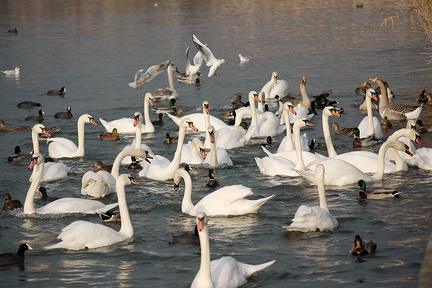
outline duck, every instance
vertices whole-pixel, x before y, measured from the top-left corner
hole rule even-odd
[[[309,145],[310,150],[318,148],[325,150],[327,150],[327,146],[326,143],[316,142],[318,141],[314,138],[312,139],[311,140],[311,141]]]
[[[19,108],[23,108],[40,107],[41,105],[41,103],[39,103],[31,101],[23,101],[17,104],[18,109]]]
[[[69,167],[66,164],[62,163],[55,162],[51,157],[47,157],[46,164],[44,164],[42,175],[40,181],[43,182],[58,180],[67,178],[68,176]],[[31,133],[33,149],[32,154],[40,153],[39,142],[40,136],[38,135],[43,135],[49,139],[51,135],[43,124],[37,124],[32,127]],[[32,174],[29,179],[30,183],[33,181]]]
[[[193,59],[194,64],[193,65],[191,64],[188,56],[190,51],[190,47],[189,45],[186,49],[186,64],[185,71],[184,73],[180,73],[177,77],[179,82],[183,84],[197,84],[201,83],[199,77],[203,75],[201,74],[199,70],[200,70],[203,60],[203,56],[201,52],[199,50],[196,54]]]
[[[407,119],[406,113],[410,113],[410,118],[414,119],[418,118],[422,110],[422,105],[418,106],[411,105],[400,103],[390,103],[387,91],[384,84],[383,80],[376,78],[371,78],[370,80],[378,85],[381,91],[381,96],[379,104],[379,114],[383,119],[387,115],[388,120],[406,121]]]
[[[179,97],[178,93],[175,88],[174,83],[173,77],[172,75],[173,71],[180,73],[177,67],[174,63],[170,63],[166,69],[168,78],[169,87],[155,90],[152,94],[154,100],[157,101],[173,99],[174,98],[175,99]]]
[[[359,194],[360,198],[365,199],[380,199],[395,198],[399,198],[401,193],[402,192],[396,189],[388,189],[384,188],[372,190],[366,190],[366,183],[363,179],[359,180],[357,184],[360,188]]]
[[[334,130],[334,134],[341,135],[351,135],[353,127],[346,128],[342,128],[342,130],[337,122],[333,122],[331,126]]]
[[[19,264],[17,265],[23,265],[25,259],[25,255],[24,255],[27,250],[33,250],[33,248],[27,243],[23,243],[19,245],[19,247],[17,253],[1,253],[0,256],[0,266],[7,266]]]
[[[166,133],[166,138],[165,136],[164,144],[173,144],[177,143],[178,139],[178,137],[176,136],[171,136],[170,133]]]
[[[119,134],[131,134],[136,133],[136,128],[133,124],[135,120],[135,118],[123,118],[111,121],[107,121],[99,117],[100,122],[105,128],[107,132],[111,132],[113,128],[117,128]],[[152,93],[148,92],[144,94],[144,123],[142,123],[143,117],[141,114],[141,133],[154,133],[155,129],[151,121],[149,111],[149,106],[153,107],[154,105]],[[135,117],[136,113],[135,111],[134,116]]]
[[[47,95],[54,96],[65,96],[66,92],[66,88],[64,87],[62,87],[58,90],[53,89],[48,91],[47,94]]]
[[[17,27],[14,27],[14,29],[10,29],[6,32],[8,33],[12,33],[17,34],[18,32]]]
[[[217,69],[223,64],[228,62],[223,59],[219,59],[214,56],[212,52],[208,47],[208,46],[203,44],[195,35],[196,34],[192,34],[192,40],[196,48],[202,53],[203,59],[206,63],[206,67],[210,67],[208,75],[209,79],[212,75],[219,76],[221,75]]]
[[[72,141],[66,138],[60,137],[54,137],[48,139],[49,146],[48,147],[49,156],[53,158],[64,158],[85,157],[85,148],[84,144],[85,138],[84,139],[85,129],[85,124],[91,124],[95,126],[98,126],[97,122],[93,119],[95,118],[89,114],[84,114],[79,117],[77,122],[78,138],[78,146]]]
[[[353,143],[353,148],[358,148],[367,147],[375,145],[380,142],[380,140],[375,138],[374,134],[366,137],[360,138],[360,130],[356,127],[352,129],[351,134],[355,135],[354,136]]]
[[[231,111],[234,111],[242,107],[247,107],[249,106],[249,102],[243,102],[242,99],[243,93],[239,92],[236,93],[236,94],[231,97],[231,101],[232,109]]]
[[[161,113],[159,113],[158,116],[158,120],[151,121],[154,126],[159,126],[164,124],[163,118],[163,114]]]
[[[338,226],[338,221],[331,214],[328,209],[325,190],[324,181],[324,176],[325,168],[321,163],[316,166],[316,172],[318,188],[319,202],[319,206],[313,206],[301,205],[296,212],[291,224],[288,226],[282,226],[289,231],[313,232],[330,231],[335,230]]]
[[[208,180],[206,182],[206,186],[210,187],[214,187],[219,186],[219,182],[215,177],[216,175],[214,170],[210,168],[208,172]]]
[[[169,244],[195,244],[199,245],[200,241],[199,240],[198,229],[196,224],[194,227],[194,232],[192,233],[184,233],[180,235],[173,235],[171,241],[169,241]]]
[[[353,256],[363,256],[375,253],[377,248],[377,244],[372,241],[370,241],[365,244],[359,235],[355,235],[354,244],[352,248],[351,249],[350,254]]]
[[[113,165],[104,165],[101,160],[96,160],[91,167],[91,169],[94,169],[94,172],[105,171],[110,173],[112,171]]]
[[[287,81],[285,80],[278,79],[278,71],[273,71],[270,80],[264,85],[260,91],[260,93],[262,92],[263,93],[265,98],[272,99],[277,97],[281,98],[285,96],[290,94],[289,85]]]
[[[28,168],[33,170],[32,175],[33,180],[29,188],[24,202],[23,213],[24,215],[39,214],[67,214],[74,213],[95,214],[110,210],[118,206],[118,203],[108,204],[108,205],[96,200],[78,198],[66,197],[55,200],[43,206],[36,208],[34,204],[35,193],[40,185],[41,178],[45,163],[43,155],[40,153],[34,153]]]
[[[1,120],[0,118],[0,127],[3,129],[1,130],[7,132],[16,131],[20,131],[29,130],[32,128],[29,126],[9,126],[5,124],[4,120]]]
[[[137,157],[131,156],[131,163],[126,167],[129,169],[137,170],[141,170],[142,168],[141,164],[140,163],[141,161],[136,158]]]
[[[25,156],[21,155],[21,149],[19,145],[15,146],[14,153],[10,155],[7,159],[8,163],[17,163],[21,162],[24,158],[24,157]]]
[[[11,196],[9,193],[5,193],[5,197],[4,201],[3,210],[13,210],[18,208],[22,208],[23,206],[19,200],[15,199],[12,200]]]
[[[387,129],[392,129],[393,127],[392,123],[388,120],[387,116],[386,115],[383,119],[383,120],[381,124],[381,128],[384,133],[385,133],[389,130]]]
[[[178,137],[178,141],[176,149],[172,161],[169,160],[165,157],[158,155],[154,155],[151,164],[144,163],[143,168],[139,173],[139,177],[145,177],[153,180],[160,181],[165,181],[173,178],[175,171],[179,168],[181,157],[183,144],[185,136],[186,130],[189,128],[196,132],[197,128],[195,127],[193,122],[188,118],[184,118],[181,123],[179,127]]]
[[[425,91],[427,90],[422,90],[421,94],[418,96],[417,101],[423,103],[423,104],[432,105],[432,93]]]
[[[420,133],[425,133],[429,132],[429,130],[424,124],[422,120],[418,119],[417,119],[415,123],[415,127],[416,129],[418,128],[420,129]]]
[[[180,181],[183,179],[185,186],[181,209],[183,213],[192,216],[197,216],[200,212],[204,212],[210,216],[228,216],[243,215],[251,213],[257,213],[258,211],[264,204],[275,196],[274,194],[263,198],[252,200],[244,198],[254,194],[250,188],[239,184],[227,186],[220,188],[203,197],[195,206],[192,201],[192,180],[190,174],[184,169],[177,169],[174,174],[174,192],[179,190]]]
[[[121,160],[128,156],[141,157],[148,161],[148,151],[140,148],[135,149],[124,149],[118,153],[112,166],[111,171],[103,170],[107,168],[101,162],[96,161],[96,164],[102,165],[102,168],[96,172],[92,171],[87,171],[82,177],[81,194],[84,195],[90,196],[94,198],[98,198],[107,196],[108,194],[115,193],[116,185],[116,178],[118,177],[120,168]]]
[[[46,113],[42,110],[40,110],[39,109],[38,114],[36,117],[35,115],[29,116],[24,119],[25,121],[38,122],[40,123],[44,121],[43,113],[44,114]]]
[[[117,128],[113,128],[112,131],[113,132],[104,132],[98,135],[101,140],[114,141],[119,141],[120,137]]]
[[[162,63],[151,66],[144,72],[144,69],[140,69],[135,73],[134,77],[134,81],[129,83],[129,86],[137,90],[142,88],[142,82],[147,83],[154,79],[156,76],[166,70],[171,62],[169,59],[168,61],[162,62]]]
[[[55,113],[54,117],[57,119],[71,119],[73,116],[71,112],[71,107],[69,106],[68,105],[67,110],[65,113],[64,111]]]
[[[134,232],[127,205],[125,191],[125,185],[139,185],[130,174],[121,174],[116,180],[116,188],[119,205],[120,216],[121,220],[121,227],[119,231],[113,230],[113,229],[102,224],[89,222],[80,220],[74,222],[63,228],[58,237],[61,241],[55,244],[43,247],[44,250],[62,249],[73,250],[85,250],[98,248],[112,245],[128,239],[132,237]]]
[[[41,199],[39,200],[46,202],[51,202],[59,199],[61,198],[56,197],[52,197],[48,196],[46,188],[42,186],[41,186],[37,188],[37,191],[41,193]]]
[[[169,102],[169,107],[161,107],[153,108],[152,110],[157,114],[164,114],[168,113],[170,114],[174,114],[178,111],[177,110],[175,107],[175,103],[178,101],[174,98],[170,98],[168,102]]]
[[[230,256],[225,256],[221,258],[210,261],[210,249],[208,227],[208,218],[205,212],[201,212],[197,214],[196,219],[201,251],[201,258],[200,267],[191,285],[191,288],[214,287],[239,287],[247,283],[247,279],[255,273],[268,267],[275,263],[275,259],[265,263],[254,265],[241,262]]]
[[[233,163],[226,149],[217,146],[214,127],[210,124],[207,132],[210,139],[210,150],[209,152],[206,156],[202,163],[204,164],[208,164],[212,167],[225,166],[233,166]],[[205,143],[204,146],[205,148]]]
[[[111,222],[120,222],[121,220],[120,212],[117,210],[112,210],[104,212],[103,212],[99,214],[99,215],[103,221],[104,222],[106,223]]]
[[[266,141],[265,143],[262,143],[261,142],[260,147],[272,147],[273,145],[273,140],[271,136],[267,136]]]
[[[223,128],[228,126],[224,121],[210,114],[210,106],[209,101],[205,100],[201,104],[202,109],[202,113],[195,113],[187,114],[181,117],[177,117],[173,115],[166,114],[177,126],[181,123],[183,119],[188,118],[193,122],[195,127],[201,132],[207,132],[208,127],[210,124],[213,125],[216,131]]]
[[[20,75],[20,68],[18,67],[16,67],[12,70],[1,70],[2,73],[6,76],[16,76]]]

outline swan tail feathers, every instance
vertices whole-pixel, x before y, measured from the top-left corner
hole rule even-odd
[[[243,269],[244,274],[246,278],[247,278],[254,274],[255,273],[268,267],[275,263],[276,260],[274,260],[264,263],[255,265],[243,263],[240,263]]]

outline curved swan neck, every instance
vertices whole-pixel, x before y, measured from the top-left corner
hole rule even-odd
[[[140,148],[142,140],[141,141],[142,133],[142,115],[139,116],[140,121],[137,122],[140,122],[136,125],[135,148]]]
[[[329,117],[327,113],[324,113],[328,110],[324,111],[323,110],[322,116],[323,134],[324,134],[325,142],[327,147],[328,155],[329,157],[333,157],[337,156],[337,153],[334,148],[332,141],[331,136],[328,119],[329,119]]]
[[[111,174],[116,180],[119,175],[119,170],[121,165],[121,161],[126,157],[128,156],[141,157],[145,157],[145,152],[143,149],[139,148],[134,148],[136,149],[125,149],[120,152],[116,157],[112,167]]]
[[[23,209],[23,213],[26,214],[33,214],[37,213],[37,212],[34,206],[34,199],[36,191],[40,184],[41,179],[44,167],[44,162],[42,154],[40,157],[41,158],[33,169],[32,176],[32,181],[27,193],[24,204]]]
[[[134,232],[127,205],[126,197],[125,192],[125,182],[124,178],[121,178],[120,181],[116,181],[116,188],[119,207],[121,222],[121,228],[119,232],[119,233],[124,235],[128,237],[132,237]]]
[[[296,164],[295,169],[300,170],[305,170],[305,166],[304,161],[302,156],[303,156],[301,147],[300,130],[301,126],[297,123],[302,123],[298,121],[297,120],[294,124],[293,129],[295,145],[296,154],[297,160]]]
[[[186,130],[186,128],[182,126],[180,126],[179,130],[178,141],[175,153],[173,158],[171,162],[167,168],[165,169],[171,169],[172,173],[171,175],[173,175],[175,170],[179,168],[181,157],[182,149],[184,141]]]
[[[77,125],[78,133],[78,144],[77,149],[74,155],[80,157],[85,155],[84,137],[85,131],[85,117],[88,117],[86,116],[81,116],[78,121]]]
[[[390,140],[391,141],[388,140],[382,144],[379,150],[378,155],[378,165],[376,173],[372,176],[373,179],[378,180],[382,180],[384,174],[385,164],[385,153],[388,148],[394,146],[394,141]]]
[[[317,168],[317,173],[316,175],[317,179],[318,191],[319,196],[320,208],[321,208],[328,211],[328,209],[326,197],[324,182],[324,169],[322,166],[321,168]]]
[[[283,115],[286,127],[286,135],[285,150],[287,151],[291,151],[295,149],[295,148],[293,145],[291,131],[291,127],[289,118],[289,114],[290,112],[285,109],[283,111]]]
[[[179,175],[184,181],[184,185],[185,185],[183,198],[182,203],[182,212],[187,214],[194,206],[193,202],[192,201],[192,182],[191,177],[187,171],[183,169],[179,170],[176,171]],[[179,181],[179,179],[177,179],[177,184]]]
[[[146,129],[146,131],[149,131],[154,130],[154,127],[151,121],[149,113],[149,100],[147,94],[146,94],[144,98],[144,122]]]

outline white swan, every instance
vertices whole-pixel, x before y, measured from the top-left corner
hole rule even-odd
[[[366,89],[365,99],[367,114],[367,116],[359,123],[358,128],[360,131],[360,138],[367,137],[373,135],[375,139],[384,139],[385,137],[381,127],[381,124],[377,117],[373,116],[372,108],[372,104],[371,100],[374,99],[376,102],[377,98],[375,90],[371,88]]]
[[[127,205],[125,191],[125,185],[139,185],[139,183],[135,181],[131,175],[127,174],[121,174],[116,181],[116,186],[121,222],[121,228],[118,232],[102,224],[93,223],[81,220],[73,222],[64,228],[57,238],[61,240],[61,242],[48,246],[44,247],[44,250],[58,249],[79,250],[84,250],[97,248],[111,245],[123,241],[132,237],[134,232]]]
[[[253,194],[252,189],[241,185],[232,185],[223,187],[203,197],[195,206],[192,201],[192,180],[190,174],[184,169],[177,169],[174,174],[174,190],[178,191],[181,179],[183,179],[185,183],[185,189],[181,208],[183,213],[193,216],[196,216],[200,211],[212,216],[219,216],[242,215],[250,213],[257,213],[263,204],[274,197],[276,195],[271,195],[267,197],[254,200],[246,199],[244,198]]]
[[[293,128],[294,132],[295,150],[291,150],[286,152],[282,152],[274,154],[261,158],[255,157],[256,163],[261,173],[265,175],[274,176],[279,175],[295,177],[301,176],[293,169],[304,170],[305,166],[303,158],[303,154],[313,154],[309,152],[305,153],[301,150],[300,131],[300,127],[310,126],[314,126],[309,120],[305,119],[297,119],[294,124]],[[291,152],[295,152],[295,160],[291,157],[294,161],[282,156],[277,155],[286,155],[287,153],[294,154]]]
[[[87,199],[75,198],[63,198],[53,201],[46,205],[35,209],[34,202],[35,194],[39,186],[44,164],[45,164],[43,155],[39,153],[34,153],[32,160],[29,166],[30,169],[35,169],[32,171],[34,180],[31,184],[28,190],[25,200],[23,211],[24,214],[53,214],[76,213],[84,213],[91,214],[104,212],[116,207],[117,203],[106,205],[99,201]]]
[[[132,143],[131,144],[124,147],[123,150],[137,148],[141,148],[147,151],[150,155],[154,155],[154,154],[151,148],[146,144],[142,143],[142,127],[143,127],[142,123],[143,117],[141,112],[137,111],[134,114],[133,121],[133,125],[135,128],[135,137]],[[128,165],[132,163],[132,161],[131,157],[126,157],[121,160],[121,164],[124,165]]]
[[[108,122],[101,118],[98,118],[107,131],[111,133],[112,129],[116,128],[119,134],[131,133],[135,133],[137,131],[133,125],[135,119],[129,118],[123,118],[111,121]],[[144,97],[144,123],[142,123],[142,128],[141,133],[154,133],[155,129],[151,121],[149,111],[149,106],[154,106],[153,102],[153,98],[150,92],[147,92]]]
[[[217,130],[215,134],[216,142],[216,146],[225,149],[232,149],[245,146],[245,145],[249,144],[250,140],[254,134],[255,128],[250,129],[246,130],[242,126],[238,125],[228,126],[224,128]]]
[[[208,75],[209,78],[213,75],[220,76],[219,72],[218,71],[219,66],[226,62],[225,59],[219,59],[215,57],[209,48],[205,45],[193,34],[192,37],[193,42],[197,49],[202,53],[204,61],[206,62],[207,67],[210,67]]]
[[[178,127],[184,118],[188,118],[193,122],[195,127],[201,132],[206,132],[210,124],[213,125],[216,131],[220,129],[229,126],[225,122],[214,116],[209,114],[210,106],[208,101],[203,101],[202,106],[202,113],[194,113],[185,115],[180,118],[170,114],[166,114]]]
[[[97,126],[98,125],[90,114],[84,114],[79,117],[77,122],[78,136],[78,146],[73,142],[67,138],[59,137],[49,138],[47,142],[51,142],[48,147],[49,156],[53,158],[62,158],[85,157],[84,137],[85,125],[87,123]]]
[[[155,101],[167,100],[172,99],[177,99],[179,95],[178,94],[175,88],[174,83],[173,77],[172,74],[174,70],[178,73],[180,73],[178,70],[177,66],[172,63],[168,65],[167,72],[169,87],[162,89],[158,89],[153,92],[153,97]]]
[[[69,168],[66,164],[62,163],[53,162],[49,162],[44,165],[43,173],[40,181],[42,182],[58,180],[59,179],[63,179],[67,178],[68,174]],[[48,137],[51,137],[47,130],[43,124],[37,124],[32,127],[32,135],[33,153],[40,153],[39,144],[39,134],[43,134]],[[32,177],[33,173],[28,180],[32,183]]]
[[[284,121],[285,125],[286,135],[281,141],[278,148],[277,152],[291,151],[295,149],[294,145],[294,141],[292,137],[291,127],[289,117],[290,113],[294,115],[297,114],[291,102],[286,102],[282,104],[283,109],[282,112],[282,116],[285,120]],[[308,139],[305,133],[301,139],[301,144],[302,142],[301,149],[304,151],[310,151],[308,140]],[[304,119],[304,117],[302,118],[298,118],[300,119]]]
[[[122,159],[128,156],[138,157],[142,158],[147,161],[148,153],[146,150],[138,148],[139,149],[131,149],[123,149],[116,157],[112,167],[111,173],[102,170],[97,172],[88,171],[83,175],[82,180],[81,194],[90,196],[95,198],[104,197],[109,194],[116,192],[116,179],[119,174],[120,166]]]
[[[162,156],[158,155],[152,155],[153,159],[150,164],[146,163],[143,163],[143,169],[139,172],[139,176],[148,178],[154,180],[161,181],[165,181],[173,178],[175,170],[179,168],[183,144],[185,136],[186,129],[189,128],[193,130],[193,131],[197,131],[193,123],[188,117],[182,120],[179,128],[178,139],[177,147],[172,161],[170,161],[166,158]]]
[[[265,112],[258,116],[256,111],[255,104],[254,100],[260,101],[256,92],[257,91],[250,91],[248,95],[250,105],[252,120],[249,129],[255,129],[254,133],[252,137],[266,137],[270,136],[273,137],[281,134],[285,131],[285,126],[279,124],[280,120],[274,113],[270,112]]]
[[[325,185],[330,185],[341,186],[353,184],[358,182],[358,180],[362,179],[369,182],[382,180],[384,175],[385,155],[385,151],[390,147],[403,151],[411,155],[412,154],[407,145],[400,141],[388,140],[381,145],[378,155],[379,155],[378,166],[377,171],[371,176],[363,172],[353,165],[345,161],[334,158],[328,158],[316,161],[308,165],[304,171],[296,170],[299,174],[310,182],[316,185],[316,177],[315,166],[320,163],[324,165],[325,169],[325,178],[324,176]]]
[[[289,88],[289,84],[284,80],[280,80],[278,79],[278,75],[276,71],[274,71],[271,76],[270,81],[266,83],[260,91],[264,92],[265,98],[276,98],[277,95],[281,98],[285,96],[290,94]]]
[[[204,150],[204,145],[200,139],[195,137],[193,139],[186,144],[183,144],[181,158],[180,163],[184,163],[192,165],[201,165],[206,156]]]
[[[200,241],[201,257],[200,268],[195,277],[190,288],[216,287],[221,287],[228,288],[241,286],[247,282],[247,278],[251,276],[255,273],[266,268],[275,263],[275,260],[270,261],[262,264],[254,265],[239,262],[229,255],[215,260],[210,261],[210,249],[207,219],[207,215],[204,213],[199,213],[196,218],[197,220],[197,228]]]
[[[351,151],[336,156],[335,158],[343,160],[355,166],[363,172],[366,173],[374,173],[377,171],[379,164],[379,154],[369,151]],[[385,164],[384,173],[392,173],[400,171],[404,171],[408,170],[408,166],[395,149],[389,147],[387,150],[385,159],[384,160]],[[403,128],[396,131],[391,135],[389,136],[387,140],[398,140],[399,138],[404,136],[420,145],[419,140],[420,136],[414,129]],[[392,162],[388,156],[390,152],[392,156]],[[409,159],[414,159],[414,157],[410,157]],[[402,153],[405,154],[403,150]]]
[[[208,128],[208,130],[207,134],[209,134],[210,141],[211,145],[210,147],[210,151],[206,156],[202,163],[204,164],[208,164],[212,167],[225,166],[233,166],[233,163],[226,149],[217,146],[215,135],[215,130],[214,128],[211,124]]]
[[[324,167],[321,163],[316,166],[316,173],[318,188],[319,200],[320,206],[313,206],[301,205],[296,212],[291,224],[288,226],[284,226],[281,228],[285,228],[289,231],[313,232],[326,231],[332,231],[338,227],[338,222],[330,213],[328,209],[324,184]]]

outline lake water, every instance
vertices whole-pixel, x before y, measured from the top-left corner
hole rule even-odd
[[[18,109],[16,103],[26,100],[40,102],[45,113],[44,125],[62,127],[62,136],[77,141],[76,121],[83,112],[108,120],[131,117],[134,112],[143,110],[143,93],[167,86],[166,73],[161,74],[137,91],[128,87],[136,71],[170,59],[183,71],[185,63],[184,52],[189,45],[194,56],[196,50],[192,42],[192,33],[209,46],[215,55],[228,61],[220,67],[221,77],[201,77],[201,86],[176,84],[180,106],[188,113],[198,112],[204,99],[210,102],[212,115],[221,117],[229,106],[231,96],[238,92],[243,92],[243,102],[250,90],[259,90],[270,78],[272,71],[278,71],[280,78],[288,80],[293,95],[299,97],[298,85],[301,75],[308,75],[307,89],[309,96],[330,88],[345,112],[338,121],[342,127],[356,126],[364,116],[355,105],[363,100],[353,90],[373,76],[388,81],[399,102],[415,104],[418,94],[424,89],[430,91],[431,75],[428,63],[429,41],[421,29],[402,18],[393,28],[381,26],[383,19],[396,13],[381,1],[365,1],[362,9],[352,1],[151,1],[134,1],[5,1],[0,12],[0,69],[22,68],[20,78],[0,76],[0,117],[9,125],[30,125],[24,117],[37,114],[38,108]],[[364,287],[416,287],[417,278],[431,230],[431,172],[410,167],[407,172],[385,175],[383,182],[372,183],[374,187],[389,186],[402,189],[402,198],[388,201],[359,200],[357,185],[326,189],[330,210],[339,222],[339,228],[331,233],[288,233],[280,227],[289,224],[300,204],[318,205],[316,187],[299,178],[263,176],[258,170],[254,158],[265,156],[258,146],[264,139],[257,139],[247,146],[229,151],[234,167],[217,169],[217,176],[222,186],[241,184],[252,188],[255,198],[276,194],[257,214],[238,217],[211,217],[209,223],[212,260],[228,254],[240,261],[253,264],[275,259],[275,264],[253,276],[244,287]],[[137,177],[142,186],[127,187],[127,199],[135,234],[131,240],[105,248],[77,252],[59,251],[45,252],[41,248],[53,243],[62,228],[78,219],[102,223],[97,215],[69,215],[64,217],[24,216],[19,213],[4,212],[0,222],[0,253],[16,250],[20,242],[27,241],[35,250],[26,252],[25,269],[15,266],[1,269],[2,286],[53,287],[189,287],[200,266],[199,246],[187,244],[170,245],[171,236],[193,231],[195,219],[180,212],[182,192],[173,192],[173,181],[159,182]],[[117,142],[101,141],[98,136],[105,128],[87,125],[85,134],[86,158],[58,160],[70,166],[68,179],[43,184],[54,197],[80,197],[81,177],[97,159],[109,165],[121,149],[132,141],[132,137],[123,137]],[[6,160],[17,144],[27,154],[32,148],[30,131],[0,133],[1,168],[0,179],[1,193],[8,192],[23,202],[29,186],[29,155],[18,165],[10,165]],[[166,132],[177,135],[177,126],[164,116],[164,125],[141,139],[157,153],[172,159],[176,146],[163,144]],[[348,254],[355,234],[378,243],[378,253],[359,261]],[[194,202],[213,190],[204,185],[209,170],[199,167],[191,171],[194,187]],[[309,138],[323,142],[320,112],[312,120],[316,127],[304,129]],[[334,136],[338,154],[352,150],[352,138]],[[73,119],[69,120],[53,119],[56,112],[65,110],[72,106]],[[46,91],[67,87],[66,97],[47,96]],[[425,106],[421,117],[427,125],[432,123],[430,108]],[[255,56],[249,63],[239,65],[238,53]],[[422,146],[431,147],[431,136],[422,134]],[[106,203],[117,201],[114,194],[101,200]],[[283,136],[274,137],[275,151]],[[18,35],[5,32],[17,26]],[[41,151],[47,154],[47,145],[41,141]],[[395,129],[403,127],[404,123],[394,123]],[[207,76],[208,67],[201,70]],[[167,106],[166,101],[155,106]],[[123,167],[120,172],[131,172]]]

